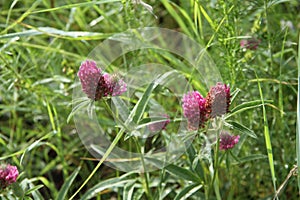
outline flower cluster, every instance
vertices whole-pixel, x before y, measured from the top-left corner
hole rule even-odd
[[[261,42],[261,40],[255,38],[251,38],[249,39],[244,39],[240,41],[240,44],[241,48],[246,49],[252,50],[256,50]]]
[[[196,130],[200,127],[203,128],[208,120],[217,117],[221,116],[229,112],[229,108],[231,101],[230,88],[227,84],[217,83],[215,86],[211,87],[205,99],[198,91],[190,92],[184,95],[182,101],[183,102],[182,106],[184,115],[187,119],[188,123],[188,130]],[[220,135],[220,150],[225,150],[233,148],[238,142],[240,137],[239,135],[235,136],[231,135],[227,132],[223,131]]]
[[[122,93],[126,92],[127,88],[127,87],[126,83],[115,74],[111,75],[107,73],[103,75],[105,82],[109,92],[108,93],[113,96],[117,96],[122,94]]]
[[[223,131],[222,133],[221,131],[220,138],[220,147],[219,145],[220,150],[227,150],[233,148],[238,142],[240,137],[238,134],[237,136],[231,135],[227,132]]]
[[[215,118],[216,116],[220,116],[225,114],[229,112],[230,100],[230,87],[225,84],[219,83],[217,83],[217,85],[211,88],[206,98],[206,102],[205,107],[210,118]]]
[[[182,104],[184,115],[187,119],[188,123],[188,128],[191,130],[196,130],[200,127],[204,127],[205,124],[208,119],[218,117],[216,116],[221,116],[229,112],[230,100],[230,87],[225,84],[217,83],[217,85],[211,88],[207,95],[206,99],[197,91],[190,92],[184,95],[182,100],[183,104]]]
[[[5,164],[0,166],[0,189],[4,189],[5,188],[9,185],[15,182],[19,174],[18,170],[16,166],[13,166],[9,164]]]
[[[202,95],[197,91],[192,91],[194,92],[190,92],[184,95],[182,100],[183,104],[182,105],[184,113],[184,116],[187,118],[188,122],[188,126],[190,130],[197,130],[200,125],[202,127],[207,120],[207,116],[206,112],[207,112],[205,104],[206,104],[206,99],[202,97]]]
[[[108,96],[115,96],[120,95],[126,91],[127,90],[127,86],[125,82],[121,79],[119,79],[117,75],[111,75],[107,73],[103,73],[101,69],[97,67],[97,65],[95,61],[87,60],[81,64],[78,74],[78,76],[81,82],[83,92],[91,99],[96,101]]]

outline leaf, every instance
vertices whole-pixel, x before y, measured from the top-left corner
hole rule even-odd
[[[143,188],[139,188],[134,194],[132,200],[141,200],[144,193],[144,189]]]
[[[225,122],[225,126],[227,126],[233,129],[235,129],[241,132],[242,133],[247,135],[253,138],[257,139],[257,135],[253,132],[254,131],[245,126],[235,121],[229,121],[229,120]]]
[[[191,181],[196,183],[200,183],[201,181],[201,179],[194,173],[190,170],[177,166],[173,164],[168,164],[170,165],[164,166],[167,164],[162,161],[157,159],[156,159],[152,157],[147,157],[147,155],[144,159],[150,162],[155,166],[159,168],[164,167],[164,169],[168,171],[170,173],[184,180]]]
[[[231,98],[231,103],[234,102],[237,96],[241,90],[238,88],[234,90],[231,94],[232,95]]]
[[[102,4],[107,3],[119,2],[122,0],[100,0],[102,1],[97,1],[87,2],[81,3],[69,4],[63,6],[57,7],[46,9],[44,9],[32,12],[32,13],[36,13],[51,12],[64,9],[67,9],[79,7],[84,7],[89,6]]]
[[[32,84],[32,86],[36,86],[36,85],[48,83],[52,82],[56,82],[69,83],[71,82],[71,80],[63,76],[58,75],[54,75],[54,76],[50,78],[46,78],[35,82],[35,83]]]
[[[203,15],[210,25],[212,29],[216,30],[216,26],[212,19],[211,19],[207,13],[201,5],[198,6],[200,6],[200,10]]]
[[[265,102],[264,98],[263,93],[260,82],[258,80],[258,87],[262,104],[262,111],[264,124],[263,125],[264,129],[265,143],[267,151],[269,163],[269,165],[271,173],[274,190],[274,191],[278,190],[276,188],[276,178],[275,171],[273,154],[271,140],[270,135],[268,122],[266,109],[264,101]],[[258,78],[258,77],[255,71],[256,78]]]
[[[115,106],[117,110],[117,112],[121,117],[122,120],[125,121],[128,119],[130,111],[129,111],[127,106],[124,102],[120,97],[116,96],[117,97],[112,97],[111,99]]]
[[[20,185],[18,185],[20,184],[16,182],[11,185],[13,191],[16,196],[22,199],[23,196],[24,198],[24,191]]]
[[[53,131],[49,133],[44,136],[38,140],[37,140],[31,144],[24,150],[22,150],[22,155],[20,159],[20,163],[22,163],[25,155],[26,153],[31,151],[33,149],[43,145],[47,144],[47,142],[43,142],[43,140],[50,138],[57,133],[54,131]]]
[[[133,199],[133,195],[134,189],[136,185],[136,182],[131,181],[129,182],[124,186],[123,195],[123,200],[126,200]]]
[[[186,187],[180,192],[178,193],[174,199],[175,200],[185,200],[187,199],[200,189],[203,187],[203,186],[197,183],[195,184],[193,184]]]
[[[81,109],[85,107],[87,108],[91,103],[92,105],[92,101],[91,100],[87,98],[83,98],[83,99],[81,98],[82,101],[78,104],[74,106],[71,112],[68,116],[67,121],[67,123],[69,123],[71,119],[76,113],[77,112]]]
[[[16,25],[21,23],[26,17],[30,15],[35,8],[38,7],[38,6],[41,2],[41,0],[36,0],[31,6],[30,8],[26,10],[27,11],[23,13],[17,20],[13,20],[13,23],[10,23],[8,27],[7,25],[6,27],[0,34],[0,35],[6,33],[11,29],[16,26]]]
[[[277,5],[278,4],[287,2],[291,2],[291,0],[275,0],[271,1],[268,1],[267,7],[270,8],[273,6]]]
[[[43,187],[45,186],[43,185],[38,185],[36,186],[35,186],[31,188],[25,192],[25,195],[29,195],[34,192],[38,190]]]
[[[259,154],[256,154],[248,156],[241,158],[239,158],[238,162],[231,163],[234,164],[239,164],[252,161],[261,159],[265,159],[268,157],[265,155]]]
[[[57,192],[57,188],[56,190],[54,183],[55,184],[54,182],[50,181],[44,177],[40,176],[39,177],[35,177],[29,180],[31,182],[39,181],[40,182],[51,191],[52,191],[53,194],[51,195],[56,196]],[[26,180],[22,180],[26,182],[26,185],[28,180],[29,179],[24,179]],[[31,195],[39,196],[39,194],[35,195],[34,193]],[[45,173],[41,173],[39,174],[43,174]]]
[[[167,166],[166,165],[165,169],[172,174],[176,176],[185,180],[194,182],[199,183],[201,182],[201,180],[197,175],[193,173],[189,170],[172,164],[171,164]]]
[[[193,145],[194,144],[192,144],[188,147],[187,152],[189,158],[190,164],[192,167],[192,168],[198,175],[201,179],[204,179],[204,173],[203,169],[200,165],[199,161],[199,157],[198,157],[195,149]]]
[[[8,39],[18,37],[25,37],[41,35],[50,35],[58,37],[62,37],[68,39],[79,40],[83,40],[83,39],[87,40],[98,39],[103,39],[107,38],[111,35],[110,34],[106,34],[94,32],[76,31],[65,31],[50,27],[37,27],[39,28],[35,28],[35,30],[26,30],[21,32],[5,34],[4,35],[0,35],[0,39]]]
[[[81,198],[81,200],[83,200],[90,199],[94,197],[100,192],[106,189],[114,187],[123,187],[129,182],[135,182],[135,179],[130,179],[129,176],[133,173],[128,173],[120,177],[113,178],[106,180],[103,181],[97,184],[86,192]]]
[[[230,115],[229,113],[226,117],[226,119],[238,113],[242,112],[246,110],[251,109],[262,106],[263,104],[261,100],[255,100],[253,101],[245,102],[237,106],[232,109],[231,110]],[[267,103],[271,103],[274,101],[270,100],[266,100],[263,102]]]
[[[170,71],[160,75],[152,80],[154,80],[154,81],[148,85],[147,89],[146,90],[135,106],[132,110],[130,114],[126,123],[125,122],[126,125],[133,120],[133,122],[137,123],[138,124],[141,119],[141,118],[145,111],[149,101],[150,101],[150,97],[153,90],[159,85],[163,85],[167,82],[169,81],[170,76],[173,76],[176,71],[175,70],[171,70],[173,71]]]
[[[159,123],[163,122],[167,122],[165,121],[169,119],[165,117],[152,117],[150,118],[145,118],[141,120],[140,120],[139,124],[136,128],[136,129],[140,129],[144,127],[146,127],[150,125]]]
[[[81,167],[79,166],[67,179],[64,183],[59,192],[57,198],[56,196],[56,200],[58,200],[65,199],[68,191],[70,187],[75,179],[79,172]]]
[[[165,7],[170,14],[175,20],[181,28],[183,31],[185,33],[190,36],[192,36],[192,34],[189,30],[186,24],[183,20],[182,18],[177,12],[174,8],[170,1],[166,0],[162,0],[161,2]]]
[[[136,123],[138,123],[140,120],[148,104],[148,102],[150,98],[152,92],[155,88],[158,85],[153,83],[150,83],[142,97],[143,98],[140,98],[138,102],[134,108],[135,112],[135,115],[133,117],[133,121]]]

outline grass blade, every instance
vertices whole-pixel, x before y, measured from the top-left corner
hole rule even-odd
[[[299,35],[298,50],[298,61],[297,59],[298,67],[298,89],[297,106],[297,116],[296,133],[296,147],[297,159],[298,175],[297,179],[299,192],[300,192],[300,126],[299,128],[300,124],[300,102],[299,104],[300,98],[300,93],[299,95],[300,89],[300,84],[299,86],[300,80],[300,37]]]
[[[240,158],[235,162],[231,163],[234,165],[238,164],[247,163],[252,161],[256,161],[262,159],[266,159],[267,157],[266,155],[258,154],[252,154],[254,155],[247,156]]]
[[[213,30],[215,30],[216,25],[215,24],[211,18],[209,16],[205,10],[201,5],[199,5],[200,9],[201,12],[207,21],[210,25]]]
[[[234,115],[239,114],[237,113],[243,112],[247,110],[252,109],[265,105],[268,105],[265,103],[271,103],[274,101],[270,100],[265,100],[262,104],[261,100],[253,100],[255,101],[251,101],[243,103],[235,107],[231,110],[229,114],[226,115],[225,119],[228,119]]]
[[[249,136],[255,139],[257,138],[257,135],[250,129],[242,124],[239,123],[235,121],[227,121],[226,120],[225,125],[240,131],[240,132]]]
[[[269,166],[271,171],[272,180],[274,189],[274,192],[276,192],[276,179],[274,165],[273,155],[271,142],[269,128],[268,123],[266,110],[264,100],[263,94],[260,83],[258,80],[258,87],[261,99],[263,111],[264,130],[265,141],[266,145],[269,162]],[[258,78],[257,74],[255,72],[256,77]]]
[[[174,164],[169,164],[166,166],[165,167],[166,163],[165,162],[155,158],[151,157],[145,157],[146,160],[151,162],[154,166],[159,167],[164,167],[164,169],[175,176],[179,178],[187,181],[191,181],[195,183],[201,183],[202,179],[190,170],[182,167],[180,167]]]
[[[188,28],[186,24],[183,20],[182,18],[174,8],[172,4],[171,6],[171,1],[166,0],[162,0],[161,3],[163,4],[170,14],[175,20],[183,31],[184,33],[190,36],[192,36],[192,35]]]
[[[97,171],[112,151],[117,144],[118,142],[122,137],[125,131],[125,130],[123,127],[118,133],[117,135],[112,142],[110,146],[109,146],[107,150],[97,165],[88,177],[89,178],[86,178],[84,182],[70,198],[69,200],[75,199],[74,198],[81,190],[87,183]]]
[[[100,0],[102,1],[98,1],[94,2],[95,1],[90,2],[78,3],[74,4],[70,4],[58,7],[47,9],[37,10],[39,11],[34,11],[31,13],[40,13],[51,12],[64,9],[68,9],[78,7],[82,7],[89,6],[98,5],[106,3],[121,2],[121,0]]]
[[[135,182],[135,179],[130,179],[131,172],[126,174],[120,177],[113,178],[106,180],[103,181],[99,183],[87,191],[81,198],[81,200],[85,200],[90,199],[94,197],[100,192],[106,189],[114,187],[123,187],[129,183],[134,182]]]
[[[35,8],[40,4],[41,0],[38,0],[34,2],[30,8],[15,21],[11,24],[4,29],[6,30],[3,30],[0,34],[3,34],[9,32],[7,31],[11,29],[15,26],[23,21],[26,17],[30,15]]]
[[[142,116],[143,115],[147,105],[148,105],[148,102],[150,98],[150,96],[152,92],[155,88],[157,85],[153,83],[151,83],[146,90],[142,97],[138,102],[135,108],[136,108],[135,112],[136,111],[134,116],[133,117],[133,121],[136,123],[138,123],[140,120]]]
[[[182,178],[184,180],[193,181],[191,182],[199,183],[201,181],[200,178],[193,173],[189,170],[178,166],[173,164],[169,164],[171,165],[166,166],[165,169],[172,174],[178,177],[178,178]]]
[[[30,30],[26,30],[21,32],[11,33],[3,35],[0,36],[0,39],[8,39],[18,37],[26,37],[40,35],[48,35],[67,39],[80,40],[91,40],[96,39],[96,40],[100,39],[104,39],[110,36],[112,34],[107,34],[94,32],[80,31],[66,31],[50,27],[32,27],[32,29]]]
[[[71,175],[66,181],[63,185],[59,192],[58,197],[57,195],[56,200],[65,199],[66,196],[69,189],[78,173],[79,173],[80,169],[80,167],[78,167]]]
[[[189,186],[188,186],[181,191],[181,192],[177,194],[174,200],[183,200],[187,199],[191,196],[196,192],[199,190],[203,187],[201,184],[195,183],[197,184],[193,184]]]

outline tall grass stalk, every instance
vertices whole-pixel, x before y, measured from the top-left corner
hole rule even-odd
[[[110,154],[113,150],[115,146],[116,146],[118,142],[122,137],[124,134],[126,130],[126,127],[123,126],[117,134],[116,136],[109,147],[108,148],[103,156],[97,165],[94,169],[86,179],[76,192],[71,196],[69,200],[75,199],[74,198],[82,189],[89,181],[94,175],[100,167]],[[112,114],[114,117],[114,114],[110,107],[106,101],[104,101],[105,103],[105,105],[110,114]]]
[[[296,144],[297,162],[298,174],[297,178],[299,192],[300,194],[300,126],[300,102],[299,104],[300,98],[300,92],[299,94],[300,88],[300,84],[299,86],[300,80],[300,37],[299,35],[298,48],[298,56],[297,60],[298,68],[298,89],[297,106],[297,116],[296,133]]]
[[[267,150],[268,157],[270,170],[271,170],[272,182],[273,182],[274,192],[276,192],[276,179],[274,165],[273,154],[271,140],[270,135],[268,122],[266,110],[265,105],[264,98],[261,86],[259,81],[257,81],[258,83],[258,87],[262,104],[263,114],[264,130],[265,142]],[[256,73],[255,73],[257,78],[258,80],[258,77]]]

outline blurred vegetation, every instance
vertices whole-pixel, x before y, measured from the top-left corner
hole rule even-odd
[[[19,181],[29,180],[27,188],[31,188],[35,185],[44,185],[38,191],[45,199],[56,198],[62,186],[78,166],[82,166],[68,192],[69,197],[73,194],[94,168],[97,162],[81,158],[92,157],[82,144],[78,136],[73,122],[67,123],[67,118],[72,109],[70,105],[74,83],[80,64],[97,45],[113,34],[125,31],[130,28],[149,27],[153,26],[172,29],[186,34],[207,48],[221,73],[225,84],[229,83],[232,89],[241,90],[232,107],[248,101],[261,100],[256,75],[261,85],[264,99],[272,101],[266,105],[266,110],[272,144],[277,188],[283,182],[296,161],[296,141],[297,67],[297,45],[300,26],[300,4],[298,0],[276,1],[261,0],[249,1],[230,0],[226,1],[204,0],[144,1],[153,7],[153,14],[143,4],[135,4],[130,1],[106,0],[98,1],[58,0],[0,0],[0,161],[12,163],[22,172]],[[232,165],[230,175],[225,166],[218,176],[222,177],[221,192],[224,199],[270,199],[274,194],[268,158]],[[258,139],[248,138],[243,141],[239,157],[262,154],[267,155],[264,136],[263,115],[262,108],[258,107],[236,115],[235,119],[253,130]],[[189,182],[167,173],[164,180],[165,186],[161,189],[166,192],[165,199],[173,199],[179,191],[188,186]],[[109,167],[103,166],[81,191],[80,195],[101,181],[124,174]],[[279,199],[298,199],[299,195],[295,177],[291,177]],[[112,197],[122,198],[123,188],[110,187],[101,192],[101,199],[108,199]],[[260,41],[255,51],[240,47],[240,40],[254,38]],[[156,182],[161,175],[161,171],[151,172],[151,181]],[[177,165],[188,166],[184,157]],[[196,194],[190,199],[199,199]],[[134,62],[143,62],[142,58]],[[137,191],[135,197],[140,197]]]

